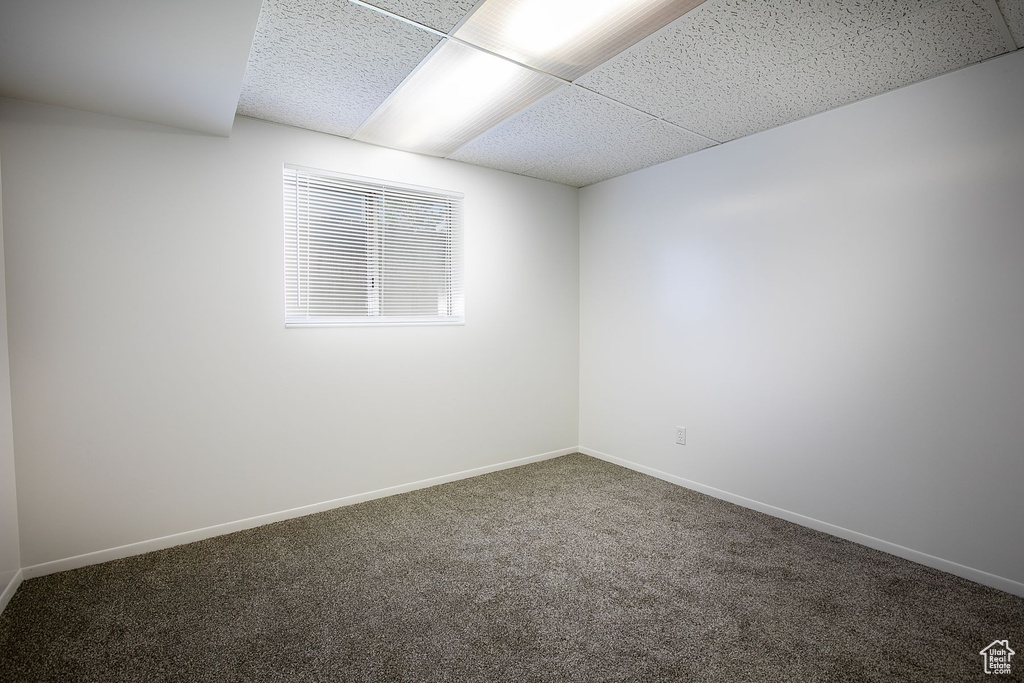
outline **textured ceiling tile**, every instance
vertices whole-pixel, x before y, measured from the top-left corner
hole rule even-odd
[[[725,141],[748,135],[961,67],[1001,53],[1005,50],[993,16],[983,4],[967,0],[938,0],[909,15],[861,34],[857,37],[791,63],[780,63],[719,79],[702,72],[685,83],[685,100],[680,107],[664,117],[668,120],[717,140]]]
[[[264,0],[244,79],[238,114],[349,137],[433,48],[438,39],[425,32],[344,0]]]
[[[850,44],[834,47],[787,67],[786,79],[791,82],[792,95],[807,116],[957,69],[1003,53],[1007,50],[1001,28],[984,0],[941,0],[938,3],[911,16],[872,31]]]
[[[1002,13],[1018,48],[1024,48],[1024,0],[998,0],[998,6]]]
[[[549,161],[570,155],[596,140],[602,140],[653,120],[653,118],[580,88],[566,86],[557,91],[533,107],[500,125],[461,148],[448,158],[519,173]]]
[[[711,141],[659,120],[653,120],[638,127],[621,131],[617,134],[589,140],[587,144],[569,156],[528,170],[526,175],[578,187],[584,186],[641,169],[695,152],[713,145]]]
[[[688,98],[686,105],[665,116],[666,120],[721,142],[728,141],[781,125],[806,115],[800,102],[791,97],[785,96],[790,87],[778,73],[752,77],[745,82],[733,82],[728,89],[715,88],[713,84],[692,90],[693,97]]]
[[[735,90],[746,88],[768,75],[776,65],[791,63],[832,45],[847,42],[873,28],[906,16],[939,0],[710,0],[648,39],[635,46],[579,80],[580,84],[658,116],[665,116],[684,107],[696,97],[714,93],[716,88]]]
[[[376,6],[435,29],[447,32],[456,26],[477,4],[477,0],[367,0],[368,4]]]

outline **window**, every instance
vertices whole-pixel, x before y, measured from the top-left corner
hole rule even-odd
[[[458,324],[464,321],[462,281],[462,194],[403,185],[286,165],[284,169],[285,325]]]

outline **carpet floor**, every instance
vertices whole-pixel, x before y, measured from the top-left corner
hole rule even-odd
[[[995,639],[1006,639],[1021,653],[1008,680],[1019,680],[1024,668],[1024,599],[731,504],[599,460],[576,454],[120,560],[25,581],[0,617],[0,680],[7,682],[234,681],[558,681],[986,681],[979,651]]]

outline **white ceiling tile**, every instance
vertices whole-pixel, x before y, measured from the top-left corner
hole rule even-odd
[[[526,111],[485,133],[460,149],[448,158],[519,173],[546,162],[570,155],[596,140],[600,140],[651,121],[651,117],[580,88],[565,86]]]
[[[580,84],[655,115],[664,116],[683,107],[696,98],[714,96],[715,92],[741,90],[770,74],[775,66],[793,62],[833,45],[849,41],[865,32],[932,4],[937,0],[726,0],[710,0],[701,6],[579,80]]]
[[[713,145],[711,141],[660,120],[652,120],[636,128],[621,129],[617,132],[586,141],[580,148],[567,157],[547,163],[527,171],[526,175],[578,187],[584,186],[641,169],[701,150]]]
[[[677,83],[678,108],[664,115],[665,119],[722,142],[748,135],[967,65],[1004,52],[1005,48],[991,12],[984,6],[985,0],[936,0],[907,15],[824,49],[809,53],[796,62],[737,59],[730,68],[723,68],[721,62],[693,67]]]
[[[345,0],[264,0],[237,109],[239,114],[348,137],[358,128],[435,46],[439,39],[428,33]]]
[[[792,82],[783,66],[757,69],[744,74],[734,74],[731,78],[718,81],[708,77],[696,77],[688,83],[684,105],[665,116],[666,120],[721,142],[738,138],[780,125],[804,116],[802,102],[794,96]]]
[[[998,0],[998,6],[1002,13],[1018,48],[1024,48],[1024,0]]]
[[[477,0],[367,0],[368,3],[443,32],[448,32],[458,24],[477,4]]]
[[[988,8],[986,0],[942,0],[935,4],[908,17],[871,31],[850,44],[838,46],[786,67],[785,79],[791,84],[793,98],[803,110],[802,117],[814,114],[960,68],[1003,53],[1007,50],[999,20]]]

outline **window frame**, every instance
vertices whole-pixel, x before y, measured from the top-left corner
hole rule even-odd
[[[283,232],[284,320],[286,328],[333,327],[448,326],[465,326],[464,293],[465,255],[464,248],[464,193],[455,191],[387,180],[286,163],[282,167],[282,220]],[[323,177],[341,180],[355,187],[365,186],[367,199],[378,193],[384,198],[388,189],[401,193],[415,193],[444,198],[449,202],[448,255],[446,262],[449,281],[448,306],[454,312],[449,316],[371,315],[368,311],[374,306],[380,311],[382,287],[376,290],[377,302],[367,301],[368,314],[361,316],[324,316],[320,318],[289,315],[289,238],[298,240],[298,236],[289,236],[290,230],[299,230],[298,210],[294,224],[289,224],[287,191],[289,191],[287,175],[289,171],[302,175]],[[372,224],[373,235],[379,238],[386,228],[382,218],[376,218]],[[380,269],[373,276],[378,283],[384,280],[386,269]],[[299,281],[299,257],[296,256],[296,280]],[[367,277],[371,267],[367,262]]]

